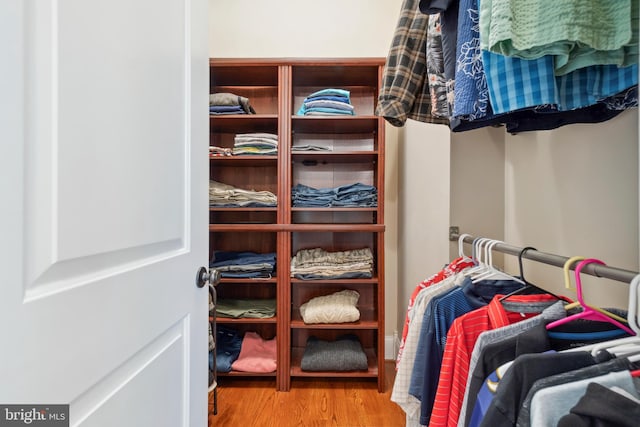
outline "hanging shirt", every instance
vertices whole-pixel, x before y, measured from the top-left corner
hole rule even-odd
[[[376,114],[383,117],[392,125],[398,127],[403,126],[407,119],[411,119],[428,123],[449,123],[446,119],[433,117],[431,110],[431,101],[426,70],[426,43],[428,20],[428,16],[421,13],[418,8],[418,0],[404,0],[390,50],[384,67],[383,80],[378,99]]]
[[[518,355],[541,351],[538,342],[547,342],[545,324],[551,321],[566,317],[565,301],[558,301],[545,309],[537,316],[506,326],[483,332],[478,336],[470,358],[467,378],[462,406],[458,421],[458,427],[463,427],[467,424],[475,403],[475,399],[482,384],[487,375],[503,363],[515,359]],[[532,333],[534,338],[527,339]]]
[[[575,369],[593,365],[597,362],[590,353],[577,351],[568,353],[538,354],[529,354],[518,357],[511,366],[501,381],[495,396],[482,420],[481,427],[503,427],[515,425],[521,405],[533,383],[538,379]]]
[[[592,379],[595,377],[614,372],[627,371],[634,369],[635,365],[626,358],[622,357],[613,359],[587,367],[543,378],[536,381],[532,386],[523,402],[518,416],[517,427],[523,427],[536,426],[532,422],[531,412],[533,399],[539,391],[549,387],[553,387],[571,383],[579,380]],[[564,413],[568,413],[571,406],[565,408]],[[556,425],[558,420],[552,424]],[[577,403],[577,399],[573,402]]]
[[[429,304],[424,316],[430,315],[430,319],[423,323],[422,329],[415,361],[409,392],[421,401],[421,414],[430,414],[433,403],[435,399],[443,353],[449,328],[456,318],[475,309],[485,306],[498,294],[506,294],[522,287],[522,283],[514,280],[484,280],[474,283],[467,277],[461,286],[438,298],[434,298]],[[422,424],[427,425],[428,421],[423,423],[421,419]]]
[[[634,15],[631,0],[619,0],[611,2],[599,2],[540,0],[533,2],[525,0],[514,0],[506,1],[486,0],[490,12],[487,16],[491,23],[486,39],[488,50],[502,55],[534,60],[543,56],[552,56],[556,75],[563,75],[581,68],[596,65],[606,65],[627,66],[637,61],[637,38],[633,41],[633,25],[637,29],[637,23],[632,25],[632,20],[637,20],[637,9]]]
[[[458,418],[463,401],[470,358],[477,337],[484,331],[498,328],[521,321],[538,314],[551,305],[557,302],[556,297],[547,294],[513,295],[508,300],[500,301],[501,295],[496,295],[487,306],[477,309],[459,317],[452,324],[447,334],[446,342],[434,405],[429,418],[429,414],[423,413],[420,421],[425,424],[428,419],[430,427],[445,426],[457,427]]]
[[[463,257],[459,257],[443,268],[442,270],[423,281],[415,287],[410,297],[402,333],[398,354],[396,361],[396,368],[398,365],[402,357],[409,326],[409,318],[417,295],[425,288],[438,283],[445,279],[462,271],[467,268],[474,266],[475,262],[469,258]]]
[[[588,385],[586,393],[570,411],[570,413],[562,417],[558,423],[558,427],[588,427],[592,426],[625,427],[636,427],[640,418],[640,403],[621,394],[609,388],[596,383],[592,383]]]
[[[405,343],[403,357],[398,361],[396,374],[390,399],[401,407],[407,415],[407,418],[417,419],[420,408],[420,401],[409,393],[409,388],[417,351],[419,338],[426,309],[429,302],[435,297],[442,295],[451,289],[460,285],[464,279],[463,275],[458,273],[441,281],[421,290],[415,300],[412,311],[413,315],[409,327]]]

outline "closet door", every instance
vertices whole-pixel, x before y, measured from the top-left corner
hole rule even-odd
[[[205,426],[207,401],[207,289],[195,286],[196,269],[207,262],[206,188],[207,176],[207,1],[95,0],[7,0],[0,3],[0,49],[4,54],[0,87],[0,194],[3,202],[0,211],[0,265],[2,288],[0,299],[0,405],[19,404],[37,408],[38,416],[53,414],[52,404],[70,405],[69,425],[78,426]]]

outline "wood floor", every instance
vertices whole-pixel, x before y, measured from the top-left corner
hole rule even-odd
[[[209,396],[209,427],[282,427],[293,426],[304,427],[308,426],[367,427],[400,427],[405,425],[405,414],[390,398],[395,373],[393,362],[386,362],[386,387],[384,393],[378,393],[376,380],[336,379],[293,379],[290,392],[275,392],[275,379],[256,379],[220,378],[218,392],[218,414],[213,416],[213,392]]]

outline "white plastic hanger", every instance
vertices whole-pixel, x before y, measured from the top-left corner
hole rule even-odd
[[[524,285],[526,283],[524,281],[507,273],[502,271],[496,267],[493,263],[493,254],[492,250],[497,244],[502,242],[497,240],[493,240],[488,244],[486,248],[487,254],[487,258],[486,269],[482,272],[476,275],[472,278],[472,282],[476,283],[482,280],[509,280],[514,281],[520,283]]]
[[[629,326],[636,334],[640,336],[640,327],[639,323],[638,316],[639,303],[638,298],[640,295],[639,289],[640,287],[640,273],[634,277],[630,283],[629,288],[629,295],[628,308],[627,319]]]

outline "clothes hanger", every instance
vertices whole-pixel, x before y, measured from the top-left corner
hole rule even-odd
[[[597,259],[590,258],[581,261],[577,266],[575,272],[576,290],[578,301],[583,308],[582,312],[557,320],[546,325],[546,329],[549,330],[571,321],[579,319],[605,321],[613,324],[631,335],[635,335],[635,332],[617,320],[595,309],[591,306],[587,305],[583,298],[582,287],[580,276],[580,272],[585,265],[592,263],[597,263],[605,266],[605,263]]]
[[[587,258],[580,256],[575,256],[570,258],[564,263],[563,268],[564,278],[565,284],[565,288],[575,290],[576,288],[572,287],[571,283],[570,274],[570,268],[575,262],[584,260]],[[590,307],[593,309],[622,323],[627,323],[627,319],[624,318],[599,307]],[[578,301],[565,305],[565,310],[568,311],[581,305],[579,301]]]
[[[529,250],[537,250],[536,248],[530,246],[522,248],[518,255],[519,275],[518,277],[524,282],[525,286],[510,293],[502,297],[499,301],[501,302],[513,295],[517,295],[519,294],[526,293],[532,290],[543,294],[547,294],[552,296],[559,300],[567,300],[567,297],[561,297],[547,290],[541,288],[535,285],[527,280],[524,275],[523,268],[523,255]]]
[[[477,270],[471,274],[473,280],[477,282],[477,279],[482,277],[490,272],[491,268],[492,259],[491,248],[499,241],[491,239],[485,242],[481,248],[484,254],[481,263],[484,268]]]
[[[638,317],[638,300],[640,284],[640,273],[634,277],[630,283],[629,288],[629,301],[627,317],[628,322],[630,327],[636,334],[640,335],[640,327]]]
[[[472,244],[472,258],[476,264],[476,266],[468,268],[462,272],[463,275],[468,277],[477,272],[481,271],[485,268],[484,264],[482,260],[482,246],[487,242],[492,240],[488,238],[480,237],[474,240]]]
[[[471,235],[466,233],[461,235],[458,238],[458,257],[462,259],[470,259],[470,257],[467,257],[464,253],[464,241],[465,237],[470,237]]]
[[[497,240],[493,240],[486,246],[487,256],[488,261],[486,270],[472,278],[472,282],[475,283],[482,280],[508,280],[518,282],[522,284],[526,283],[520,279],[513,276],[501,270],[494,266],[493,261],[493,255],[492,251],[496,244],[503,242]]]

